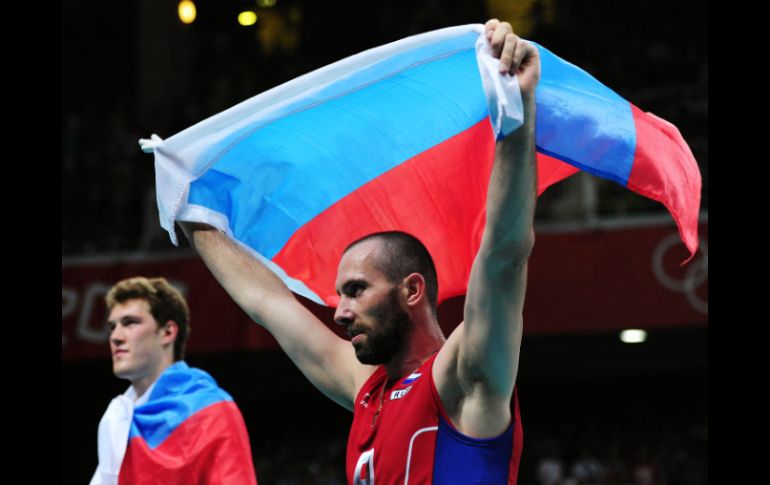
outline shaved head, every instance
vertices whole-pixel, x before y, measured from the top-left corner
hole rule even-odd
[[[365,241],[372,240],[381,241],[381,250],[376,254],[375,265],[393,284],[397,283],[410,274],[415,273],[421,274],[426,282],[426,295],[434,314],[436,313],[438,288],[437,275],[434,263],[428,251],[422,243],[415,237],[400,231],[392,231],[370,234],[351,243],[345,250],[345,253],[354,246]]]

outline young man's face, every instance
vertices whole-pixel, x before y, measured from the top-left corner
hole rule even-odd
[[[358,359],[363,364],[375,365],[386,363],[404,347],[408,336],[411,323],[408,313],[402,308],[399,298],[399,285],[393,283],[374,265],[376,251],[380,242],[376,240],[368,240],[354,246],[342,256],[338,270],[337,287],[340,297],[335,316],[335,321],[344,327],[350,338]]]
[[[132,299],[114,306],[109,315],[108,320],[111,330],[110,337],[110,346],[113,364],[113,371],[116,376],[134,382],[142,380],[153,380],[159,375],[170,348],[173,352],[173,337],[159,327],[155,319],[150,312],[149,304],[143,299]]]

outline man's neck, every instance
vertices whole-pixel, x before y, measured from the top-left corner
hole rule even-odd
[[[173,362],[165,362],[156,369],[153,373],[138,379],[130,381],[133,387],[136,394],[136,399],[139,399],[160,376],[166,368],[173,364]]]
[[[403,350],[397,354],[388,362],[385,365],[389,381],[396,381],[412,372],[419,367],[429,358],[442,347],[446,340],[434,316],[422,322],[415,324]]]

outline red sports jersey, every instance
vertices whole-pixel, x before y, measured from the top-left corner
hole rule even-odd
[[[432,377],[432,366],[435,359],[435,354],[410,375],[388,386],[386,369],[381,365],[359,390],[354,407],[354,417],[347,448],[346,468],[348,482],[352,485],[463,484],[516,484],[523,439],[518,403],[515,390],[513,421],[506,431],[494,438],[478,439],[463,435],[452,425],[443,408]]]

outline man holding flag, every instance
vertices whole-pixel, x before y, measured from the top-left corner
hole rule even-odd
[[[98,437],[99,464],[90,484],[95,485],[124,483],[139,484],[257,484],[249,440],[242,416],[231,396],[221,389],[208,373],[188,366],[183,360],[189,329],[189,310],[183,295],[163,278],[134,277],[120,281],[107,293],[106,301],[109,312],[108,322],[111,330],[109,339],[115,376],[132,382],[126,392],[112,400],[99,424]]]
[[[519,357],[528,258],[534,243],[533,223],[537,186],[535,155],[535,90],[540,78],[540,58],[537,48],[514,34],[509,23],[490,20],[484,25],[493,57],[499,59],[499,72],[517,75],[523,106],[523,126],[498,142],[486,197],[486,220],[479,248],[470,271],[463,322],[445,339],[437,322],[437,270],[425,246],[413,236],[397,231],[369,235],[350,244],[339,262],[335,286],[339,298],[334,319],[352,337],[350,342],[338,337],[302,305],[275,273],[216,229],[204,224],[180,224],[210,270],[232,297],[254,320],[269,330],[286,353],[315,386],[327,396],[354,413],[346,457],[347,478],[350,484],[430,483],[515,483],[522,446],[522,431],[514,389]]]

